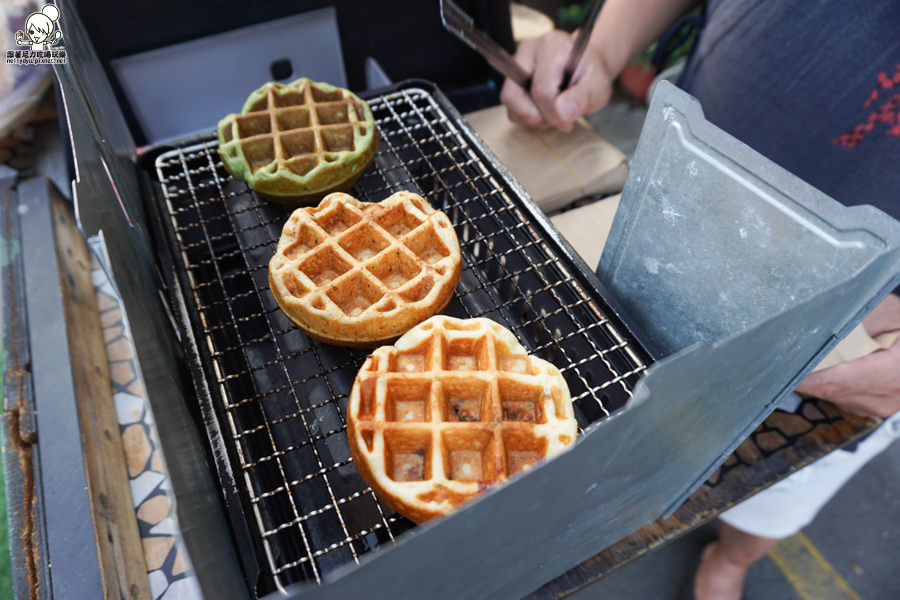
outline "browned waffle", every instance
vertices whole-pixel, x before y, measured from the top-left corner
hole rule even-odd
[[[301,78],[289,84],[268,83],[256,90],[248,97],[241,114],[229,114],[218,125],[219,153],[227,170],[236,178],[246,181],[256,191],[271,199],[292,204],[315,202],[332,191],[345,191],[353,185],[374,156],[377,148],[377,131],[371,111],[366,103],[348,90],[327,84]]]
[[[459,244],[451,223],[443,212],[434,210],[423,198],[410,192],[398,192],[379,203],[364,203],[344,193],[332,193],[317,206],[295,210],[284,227],[276,252],[269,264],[269,282],[273,295],[285,314],[307,334],[317,339],[340,345],[371,346],[393,340],[412,327],[443,309],[451,297],[460,277],[461,259]]]
[[[549,362],[528,355],[510,331],[485,318],[463,320],[437,315],[407,332],[392,346],[381,346],[368,357],[358,374],[350,395],[347,418],[349,446],[357,469],[379,498],[407,518],[420,522],[443,515],[480,492],[543,459],[557,455],[576,440],[577,426],[567,385],[558,370]]]

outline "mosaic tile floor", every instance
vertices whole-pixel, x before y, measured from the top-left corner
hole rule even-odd
[[[120,305],[118,294],[95,258],[92,275],[96,293],[109,364],[115,405],[124,449],[131,490],[143,546],[151,592],[154,600],[190,600],[203,598],[179,530],[165,462],[137,362],[129,325]]]

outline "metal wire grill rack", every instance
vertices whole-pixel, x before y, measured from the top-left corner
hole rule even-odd
[[[208,364],[209,386],[221,409],[223,434],[238,464],[231,467],[243,484],[243,502],[252,512],[246,515],[264,556],[271,587],[279,588],[297,581],[320,581],[324,574],[392,540],[414,525],[378,501],[355,471],[347,444],[344,418],[349,391],[366,352],[318,343],[301,334],[279,310],[268,289],[267,266],[291,209],[258,198],[245,184],[230,177],[219,158],[215,139],[164,153],[155,162],[176,247],[175,261],[189,295],[185,302],[192,305],[192,329]],[[530,352],[554,363],[567,380],[582,427],[597,421],[624,404],[648,362],[638,343],[623,336],[598,294],[589,290],[576,263],[545,234],[546,222],[536,218],[494,163],[435,96],[424,88],[408,87],[370,99],[380,138],[378,153],[351,193],[363,201],[380,201],[399,189],[415,191],[449,215],[460,241],[464,265],[459,286],[445,313],[457,317],[490,317],[513,331]]]

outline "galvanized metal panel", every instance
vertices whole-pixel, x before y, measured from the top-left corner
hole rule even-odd
[[[731,377],[711,391],[718,397],[732,398],[741,387],[728,365],[741,364],[758,377],[744,383],[751,392],[741,404],[726,404],[726,413],[710,422],[710,432],[725,433],[719,458],[695,476],[682,493],[672,499],[665,512],[675,509],[806,374],[823,355],[843,337],[900,281],[900,223],[871,206],[845,207],[705,120],[699,102],[669,83],[661,83],[654,95],[625,190],[597,273],[643,331],[645,342],[665,357],[697,344],[720,344],[733,337],[739,340],[706,358],[708,377],[725,371]],[[674,378],[666,361],[644,377],[648,388],[656,378],[668,381],[665,394],[686,394],[695,385]],[[701,377],[702,361],[691,367],[699,349],[672,357],[678,371]],[[798,305],[816,306],[824,309],[796,311]],[[767,328],[773,318],[780,319],[780,328]],[[713,413],[722,405],[704,402]]]
[[[674,86],[663,81],[655,92],[616,216],[597,273],[643,329],[648,342],[666,355],[698,342],[713,342],[745,329],[814,296],[858,270],[886,249],[898,230],[894,221],[880,212],[861,207],[848,209],[705,120],[698,102]]]

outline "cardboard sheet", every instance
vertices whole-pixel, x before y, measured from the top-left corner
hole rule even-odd
[[[554,130],[539,131],[509,122],[504,105],[500,105],[467,114],[465,117],[476,131],[545,213],[551,213],[582,197],[615,193],[622,190],[628,169],[625,155],[600,136],[584,119],[580,119],[570,134]]]
[[[617,194],[580,207],[553,215],[550,219],[556,227],[572,245],[579,254],[593,270],[597,267],[612,224],[613,219],[620,200],[621,194]]]
[[[832,350],[813,370],[816,371],[857,359],[879,350],[887,349],[898,337],[898,333],[888,333],[877,336],[873,339],[865,330],[862,324],[859,324],[842,340]]]

